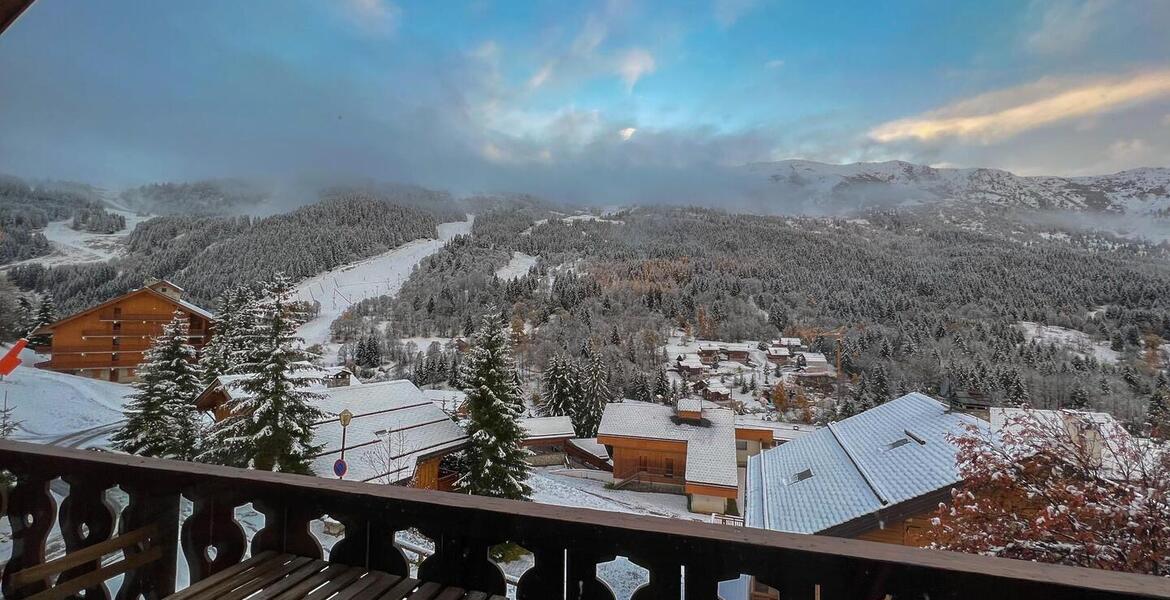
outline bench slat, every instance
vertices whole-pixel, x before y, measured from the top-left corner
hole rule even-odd
[[[135,554],[104,567],[55,585],[39,593],[30,596],[27,600],[60,600],[72,596],[78,592],[103,582],[111,578],[159,559],[163,554],[163,549],[156,546],[146,551]]]
[[[70,552],[58,558],[20,571],[12,575],[10,583],[18,589],[30,583],[43,580],[49,576],[61,573],[78,566],[100,559],[107,554],[124,549],[132,545],[154,537],[157,532],[156,524],[151,524],[87,547]]]
[[[276,556],[275,551],[265,551],[255,555],[212,576],[206,578],[186,588],[167,598],[167,600],[187,600],[209,588],[218,586],[227,578],[252,568],[259,564]]]

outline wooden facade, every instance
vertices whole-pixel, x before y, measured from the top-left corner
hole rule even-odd
[[[598,436],[598,441],[609,449],[613,465],[614,480],[619,481],[637,477],[646,482],[684,486],[685,479],[687,443],[683,441],[630,438],[615,436]]]
[[[189,321],[190,343],[199,351],[212,335],[213,321],[210,313],[183,301],[181,289],[167,281],[154,281],[139,289],[42,327],[36,332],[51,334],[50,360],[36,364],[41,368],[116,382],[132,381],[147,349],[176,311],[186,314]]]

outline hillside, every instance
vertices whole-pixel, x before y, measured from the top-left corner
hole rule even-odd
[[[1138,214],[1166,214],[1170,209],[1170,168],[1141,168],[1108,175],[1078,177],[1020,176],[1001,170],[981,168],[961,169],[939,168],[899,161],[837,165],[801,160],[786,160],[777,162],[752,164],[745,168],[752,177],[765,177],[770,184],[763,195],[777,202],[803,203],[806,208],[834,210],[880,205],[894,205],[951,201],[1024,209],[1090,211]]]

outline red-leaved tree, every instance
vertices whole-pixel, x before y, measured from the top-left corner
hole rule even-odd
[[[958,464],[964,481],[954,490],[950,504],[941,504],[928,536],[934,548],[1121,571],[1170,576],[1170,446],[1132,437],[1114,421],[1097,414],[1068,411],[1035,411],[1026,409],[1010,417],[1000,429],[989,433],[975,429],[952,440],[959,447]]]

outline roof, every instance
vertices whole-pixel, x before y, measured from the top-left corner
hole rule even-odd
[[[823,353],[815,352],[797,352],[796,355],[802,355],[808,363],[817,362],[828,362],[826,357]]]
[[[966,414],[951,412],[944,403],[922,394],[912,393],[800,437],[749,459],[745,492],[745,522],[749,526],[796,533],[818,533],[853,520],[952,486],[960,481],[956,458],[957,449],[948,438],[951,434],[962,435],[970,425],[987,430],[987,424]]]
[[[693,424],[678,420],[671,406],[628,400],[607,405],[598,430],[598,437],[606,436],[680,441],[686,443],[686,471],[684,477],[688,483],[727,487],[738,487],[734,422],[736,417],[731,410],[709,407],[704,410],[702,424]]]
[[[1095,429],[1100,437],[1095,438],[1100,442],[1094,445],[1094,457],[1099,459],[1105,471],[1112,474],[1116,474],[1122,471],[1117,454],[1118,444],[1133,441],[1131,434],[1110,414],[1099,412],[1068,410],[1054,410],[1023,408],[993,407],[989,409],[990,430],[997,434],[1007,431],[1020,431],[1026,426],[1024,419],[1031,417],[1042,431],[1050,431],[1057,435],[1066,435],[1074,439],[1085,439],[1086,447],[1093,442],[1091,438],[1081,438],[1087,429]]]
[[[423,396],[446,412],[451,413],[457,412],[466,401],[466,394],[460,390],[446,390],[424,389],[422,391]]]
[[[60,319],[53,323],[40,326],[36,331],[51,330],[63,324],[112,305],[132,296],[144,293],[152,295],[170,304],[176,305],[184,310],[198,315],[206,319],[214,321],[215,317],[213,313],[187,301],[171,297],[149,287],[143,287],[118,296]]]
[[[702,399],[688,397],[686,398],[681,398],[677,401],[676,410],[682,412],[702,412]]]
[[[783,337],[779,339],[781,345],[790,346],[798,346],[802,345],[801,339],[797,337]]]
[[[412,478],[419,459],[457,450],[467,442],[467,433],[431,401],[409,380],[397,380],[317,390],[325,397],[316,405],[327,414],[327,418],[313,426],[314,443],[325,446],[311,462],[311,470],[321,476],[332,477],[332,464],[341,456],[342,429],[337,415],[347,409],[354,415],[345,433],[346,458],[349,469],[345,479],[383,483],[395,483]]]
[[[790,351],[787,347],[781,346],[772,346],[768,348],[767,353],[770,356],[790,356]]]
[[[786,442],[812,433],[821,428],[817,425],[769,421],[750,415],[741,415],[736,417],[736,428],[770,429],[773,433],[773,440]]]
[[[753,350],[753,346],[751,344],[743,343],[725,343],[720,346],[726,352],[749,352]]]
[[[526,431],[526,440],[558,439],[575,437],[575,432],[570,417],[566,416],[552,416],[548,417],[535,417],[525,418],[520,420],[521,427]]]

